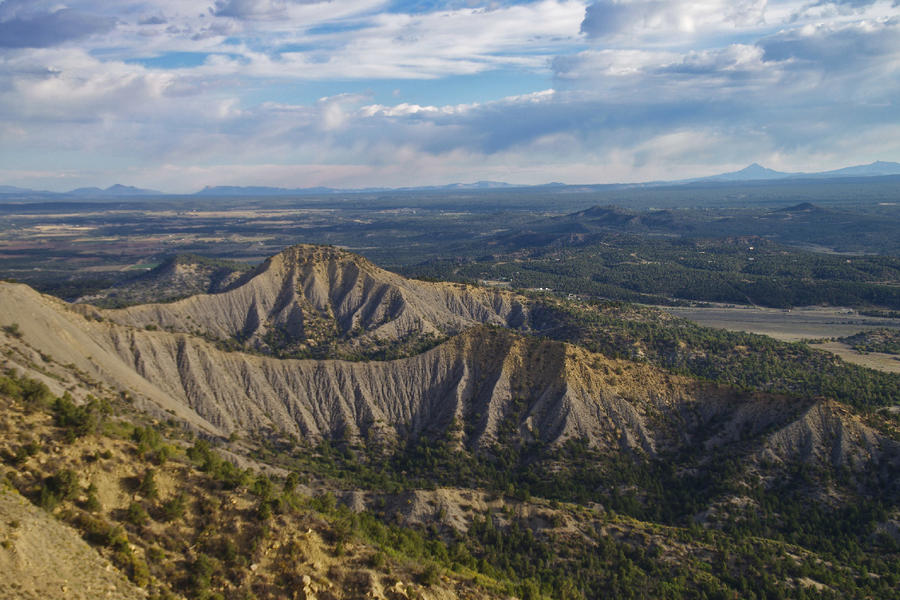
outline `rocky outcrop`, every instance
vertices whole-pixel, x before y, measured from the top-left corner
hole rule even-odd
[[[789,462],[810,464],[819,467],[844,467],[855,470],[874,459],[879,458],[887,451],[896,456],[897,444],[886,443],[878,433],[864,424],[860,418],[852,414],[844,407],[835,402],[822,399],[814,403],[795,420],[773,433],[768,439],[761,453],[762,458],[783,463]]]

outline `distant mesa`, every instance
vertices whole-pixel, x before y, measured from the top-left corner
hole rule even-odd
[[[808,173],[802,172],[782,172],[767,168],[757,163],[753,163],[741,170],[706,177],[684,180],[676,183],[728,182],[806,179],[832,179],[850,177],[872,177],[900,175],[900,163],[877,161],[870,164],[847,167],[835,170]],[[663,184],[667,182],[659,182]]]
[[[521,187],[509,183],[493,181],[479,181],[472,183],[456,183],[439,186],[405,187],[399,188],[374,187],[349,189],[325,187],[287,188],[264,186],[208,186],[195,194],[201,196],[276,196],[309,195],[348,193],[373,193],[391,191],[474,190],[480,190]]]
[[[0,195],[5,194],[24,194],[33,193],[36,191],[30,189],[13,186],[5,185],[0,185]]]
[[[78,188],[65,193],[68,195],[86,197],[116,197],[139,196],[155,196],[164,195],[160,191],[129,186],[119,184],[115,184],[105,189],[95,187],[90,187]]]
[[[876,161],[871,164],[847,167],[817,174],[821,176],[875,176],[900,175],[900,163],[894,162]]]
[[[572,220],[603,228],[625,228],[636,229],[647,228],[651,229],[679,227],[683,226],[672,212],[668,210],[655,210],[638,212],[613,205],[592,207],[583,211],[562,217],[561,220]]]
[[[512,187],[519,187],[505,182],[491,181],[478,181],[470,184],[462,183],[451,184],[444,186],[437,186],[437,189],[492,189]]]

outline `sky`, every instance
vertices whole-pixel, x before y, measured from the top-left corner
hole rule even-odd
[[[900,0],[795,1],[791,0],[597,0],[193,0],[0,0],[0,184],[58,191],[118,183],[174,192],[192,192],[208,185],[262,185],[284,187],[398,187],[492,180],[521,184],[626,182],[679,179],[740,169],[754,161],[783,171],[816,171],[900,157]]]

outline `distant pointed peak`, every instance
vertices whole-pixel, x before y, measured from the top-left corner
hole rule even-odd
[[[703,178],[693,181],[745,181],[767,179],[781,179],[789,176],[789,174],[777,171],[763,166],[755,162],[740,170]]]
[[[779,173],[779,172],[769,168],[763,166],[756,162],[754,162],[749,165],[736,173],[743,173],[747,174],[754,173],[764,173],[766,174]]]

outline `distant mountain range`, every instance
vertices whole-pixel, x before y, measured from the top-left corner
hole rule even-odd
[[[54,192],[10,186],[0,185],[0,196],[33,196],[87,198],[119,198],[141,196],[165,196],[163,192],[118,184],[106,188],[90,187],[77,188],[66,192]]]
[[[712,176],[683,180],[684,183],[703,182],[726,182],[795,179],[820,179],[850,177],[864,177],[900,175],[900,163],[894,162],[877,161],[870,164],[847,167],[835,170],[809,173],[801,172],[782,172],[767,168],[755,163],[738,171],[730,172]]]
[[[657,181],[638,184],[603,184],[602,187],[620,187],[678,185],[713,183],[815,179],[830,179],[854,177],[900,176],[900,163],[895,162],[877,161],[870,164],[853,166],[822,172],[780,172],[754,163],[740,170],[706,177],[672,181]],[[472,183],[456,183],[438,186],[424,186],[395,188],[377,187],[347,189],[326,187],[286,188],[263,186],[208,186],[190,196],[287,196],[418,191],[475,191],[514,188],[531,188],[566,187],[567,184],[556,182],[532,186],[519,185],[495,181],[480,181]],[[178,194],[167,194],[154,190],[116,184],[107,188],[89,187],[79,188],[64,192],[50,192],[5,185],[0,185],[0,198],[39,197],[95,199],[125,198],[182,195]],[[598,187],[581,185],[573,187]]]
[[[78,188],[65,193],[65,195],[88,197],[116,197],[139,196],[155,196],[164,195],[163,192],[155,190],[138,188],[138,187],[116,184],[104,189],[93,187]]]
[[[338,193],[369,193],[407,191],[476,190],[523,187],[503,182],[489,181],[479,181],[472,183],[456,183],[439,186],[428,186],[393,188],[381,187],[359,188],[348,189],[344,188],[317,187],[303,188],[285,188],[258,186],[208,186],[194,195],[203,196],[272,196],[329,194]]]

